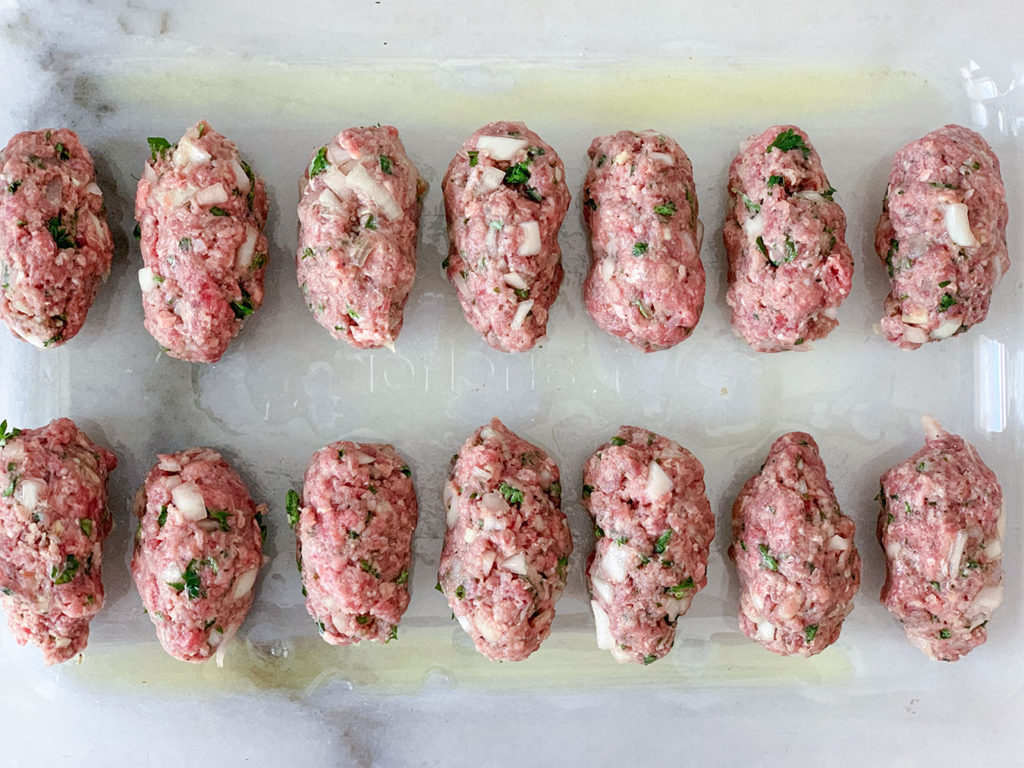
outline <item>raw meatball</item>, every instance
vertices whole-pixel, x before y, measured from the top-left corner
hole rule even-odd
[[[781,436],[772,446],[762,470],[747,481],[734,504],[732,520],[733,541],[728,554],[736,562],[741,588],[739,622],[742,632],[776,654],[809,656],[819,653],[838,639],[842,623],[853,607],[853,600],[860,583],[860,558],[854,542],[855,525],[852,519],[842,514],[813,437],[805,433],[795,432]]]
[[[730,206],[722,233],[729,261],[727,302],[732,309],[732,329],[757,351],[774,352],[793,349],[828,335],[837,324],[838,309],[851,290],[854,262],[845,238],[846,220],[841,206],[832,199],[835,191],[828,182],[818,154],[803,131],[793,125],[774,126],[744,142],[729,171]]]
[[[67,661],[85,649],[89,635],[89,621],[103,606],[104,590],[101,578],[103,542],[112,529],[112,518],[107,508],[107,477],[117,464],[116,455],[96,445],[70,420],[62,417],[39,429],[8,431],[6,420],[0,424],[0,484],[0,604],[4,607],[12,634],[20,645],[30,641],[41,648],[46,665]]]
[[[182,661],[203,662],[217,650],[219,665],[225,646],[242,624],[253,601],[254,586],[262,561],[265,504],[255,505],[241,478],[218,453],[207,448],[192,448],[176,454],[161,454],[135,498],[134,511],[139,520],[131,566],[132,576],[166,653]]]
[[[366,640],[387,642],[397,637],[398,625],[409,603],[408,585],[412,558],[411,543],[418,516],[417,501],[409,467],[391,445],[347,442],[334,442],[314,454],[306,471],[301,500],[289,493],[289,515],[293,526],[297,523],[297,561],[300,567],[307,609],[328,644],[347,645]]]
[[[561,508],[561,491],[558,466],[545,452],[511,432],[496,418],[472,434],[452,461],[442,499],[447,510],[447,525],[438,576],[439,584],[461,626],[470,635],[479,651],[490,659],[516,661],[529,657],[549,634],[557,601],[564,587],[572,542],[566,517]]]
[[[875,236],[875,249],[887,268],[891,286],[880,325],[888,340],[905,349],[915,349],[927,342],[940,340],[964,331],[985,319],[994,287],[1009,267],[1006,234],[1008,210],[998,159],[982,136],[960,125],[947,125],[904,147],[896,154]]]
[[[18,133],[0,153],[0,315],[14,334],[37,347],[59,346],[75,336],[81,329],[101,283],[109,276],[113,247],[100,188],[96,184],[93,159],[72,130],[60,129]]]
[[[651,130],[642,133],[622,131],[593,140],[588,152],[590,163],[584,184],[584,220],[590,231],[591,268],[584,284],[584,298],[587,309],[599,327],[647,352],[671,347],[690,336],[704,308],[705,274],[699,254],[704,229],[697,218],[698,207],[691,161],[675,140]]]
[[[572,199],[564,180],[564,165],[554,150],[520,122],[494,122],[483,127],[468,138],[450,164],[443,181],[443,187],[450,248],[444,263],[449,281],[455,286],[467,320],[489,345],[503,352],[527,351],[545,337],[549,309],[557,297],[563,275],[557,234]]]
[[[263,231],[269,208],[263,182],[239,156],[235,145],[203,121],[198,122],[174,146],[160,138],[150,138],[151,155],[137,189],[136,207],[144,266],[139,272],[146,328],[170,356],[193,362],[218,362],[247,317],[262,306],[268,247]]]
[[[416,242],[420,211],[420,200],[427,188],[392,126],[376,126],[343,130],[327,145],[318,148],[307,167],[299,207],[299,245],[296,258],[297,278],[313,317],[335,337],[360,348],[392,347],[403,325],[403,311],[414,281],[416,266]]]
[[[715,532],[715,519],[705,492],[703,465],[688,451],[667,438],[637,427],[621,426],[616,436],[596,450],[586,463],[583,476],[583,505],[595,520],[596,547],[586,568],[600,649],[610,650],[616,661],[648,664],[665,656],[674,644],[677,618],[686,613],[695,594],[705,587],[709,546]]]
[[[901,622],[909,640],[931,658],[953,662],[987,640],[987,620],[1003,600],[1002,542],[1005,524],[1002,492],[994,474],[983,462],[972,445],[942,429],[931,417],[923,418],[927,443],[915,455],[888,470],[881,478],[881,510],[878,522],[878,537],[887,557],[887,574],[880,598],[885,606]]]

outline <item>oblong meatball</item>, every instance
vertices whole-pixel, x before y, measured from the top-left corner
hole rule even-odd
[[[262,306],[269,245],[263,232],[269,210],[264,183],[239,156],[234,144],[201,120],[174,145],[161,138],[150,138],[151,157],[138,184],[135,215],[138,221],[144,265],[139,274],[146,328],[170,356],[193,362],[218,362],[247,317]]]
[[[457,619],[482,654],[493,660],[521,661],[537,650],[550,631],[557,602],[565,585],[572,540],[562,505],[559,467],[543,450],[519,437],[496,419],[476,431],[464,444],[452,462],[443,492],[447,523],[438,576],[439,585]]]
[[[819,156],[805,133],[796,126],[780,124],[746,140],[729,168],[730,205],[722,234],[729,261],[727,302],[732,310],[732,329],[757,351],[774,352],[793,349],[828,335],[837,324],[838,309],[851,290],[854,262],[845,238],[846,217],[823,170]]]
[[[982,461],[974,447],[960,437],[946,432],[928,415],[923,420],[926,436],[925,446],[913,456],[889,469],[881,478],[881,509],[876,530],[887,560],[886,580],[881,593],[881,602],[901,622],[908,639],[932,659],[955,661],[987,640],[986,623],[1003,598],[1002,542],[1005,525],[1002,490],[994,474]]]
[[[314,153],[305,171],[299,207],[299,244],[296,258],[297,278],[313,317],[335,337],[360,348],[392,347],[402,327],[404,308],[414,281],[416,266],[416,241],[421,207],[420,200],[427,187],[404,148],[393,126],[375,126],[345,129]]]
[[[301,500],[290,496],[289,513],[293,526],[297,525],[297,552],[307,609],[327,643],[345,646],[365,640],[388,641],[397,637],[398,625],[410,601],[408,589],[412,557],[411,544],[418,517],[417,501],[409,467],[391,445],[341,441],[328,445],[314,454],[305,474]]]
[[[101,578],[103,542],[112,529],[112,517],[107,508],[107,474],[117,466],[116,455],[92,442],[70,419],[60,418],[39,429],[8,429],[6,420],[0,424],[0,603],[5,609],[10,629],[18,644],[33,643],[41,648],[46,665],[63,662],[79,654],[87,646],[90,619],[104,606],[104,588]]]
[[[704,229],[697,218],[698,208],[691,161],[676,141],[651,129],[640,133],[625,131],[594,139],[588,151],[590,163],[584,183],[584,220],[590,232],[591,267],[582,289],[587,310],[601,328],[647,352],[669,348],[690,336],[704,308],[705,274],[699,253]]]
[[[501,351],[516,352],[528,350],[545,336],[549,309],[557,297],[563,276],[558,233],[572,197],[565,183],[564,165],[555,151],[522,123],[501,121],[487,124],[469,137],[450,163],[443,181],[443,187],[450,252],[444,263],[449,281],[454,285],[467,320],[489,345]]]
[[[670,439],[638,427],[622,426],[612,439],[598,448],[585,464],[583,476],[583,505],[595,520],[596,546],[586,569],[598,636],[598,647],[610,651],[617,661],[649,664],[665,656],[674,644],[677,618],[686,613],[695,594],[705,587],[709,547],[715,531],[715,519],[705,492],[703,465],[688,451]]]
[[[1010,266],[1006,238],[1008,207],[998,159],[988,144],[977,132],[951,123],[905,146],[895,155],[875,239],[875,251],[886,266],[890,284],[880,325],[888,340],[905,349],[915,349],[928,342],[941,340],[962,332],[986,319],[993,289]]]
[[[0,316],[16,336],[40,348],[61,345],[80,332],[100,284],[109,276],[113,247],[102,197],[91,156],[74,132],[65,128],[18,133],[0,153]]]
[[[262,516],[267,506],[255,504],[241,478],[219,453],[206,448],[193,448],[173,454],[161,454],[135,498],[134,513],[139,519],[131,565],[132,576],[164,650],[181,661],[202,662],[224,647],[242,624],[253,601],[254,586],[262,560],[262,542],[266,535]]]
[[[814,439],[806,433],[794,432],[783,435],[772,445],[763,468],[746,482],[733,506],[730,556],[736,563],[741,589],[739,619],[740,630],[775,654],[811,656],[822,651],[838,639],[843,621],[853,607],[853,600],[860,583],[861,560],[854,542],[855,523],[841,512]]]

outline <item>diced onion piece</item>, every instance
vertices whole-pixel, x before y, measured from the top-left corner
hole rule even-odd
[[[504,521],[493,516],[488,515],[483,517],[483,521],[482,530],[487,531],[500,530],[504,530],[506,526]],[[539,515],[536,519],[541,519]]]
[[[493,550],[486,550],[481,556],[480,562],[482,575],[486,577],[492,569],[496,558],[496,552]]]
[[[756,635],[757,639],[764,642],[770,642],[775,639],[776,629],[774,625],[767,621],[763,621],[757,624]]]
[[[446,506],[446,523],[449,528],[455,525],[458,519],[458,512],[457,497],[455,493],[453,483],[449,481],[444,487],[442,494],[443,502]]]
[[[222,184],[218,182],[198,191],[194,196],[194,201],[199,205],[212,205],[227,202],[229,198],[226,190]]]
[[[354,455],[359,465],[367,465],[373,463],[375,460],[373,456],[360,452],[359,452]]]
[[[695,231],[696,247],[699,252],[702,248],[704,235],[704,223],[698,218],[695,224]]]
[[[27,513],[33,512],[37,507],[45,485],[42,481],[34,479],[27,479],[17,484],[17,489],[21,505]]]
[[[254,227],[246,226],[246,240],[240,245],[236,254],[236,269],[241,270],[247,270],[251,264],[254,255],[258,232]]]
[[[152,269],[148,267],[143,267],[138,272],[138,279],[142,292],[145,293],[155,289],[159,284]]]
[[[478,466],[474,466],[470,473],[472,478],[477,481],[482,483],[486,483],[491,479],[492,475],[491,471],[486,467]]]
[[[182,138],[179,142],[172,156],[172,161],[176,166],[181,167],[191,164],[195,165],[207,163],[212,159],[211,155],[197,146],[187,138]]]
[[[1002,543],[998,538],[994,538],[987,543],[984,548],[984,553],[989,560],[994,560],[1000,558],[1002,554]]]
[[[962,324],[961,320],[957,318],[951,318],[946,320],[935,329],[931,331],[931,337],[938,339],[943,339],[948,338],[955,334],[960,328]]]
[[[459,624],[466,633],[472,634],[472,630],[470,622],[468,616],[461,615],[456,618]]]
[[[102,196],[102,192],[99,186],[94,182],[90,182],[85,188],[85,192],[98,196]]]
[[[196,193],[195,189],[191,187],[182,187],[169,190],[165,193],[165,204],[170,207],[179,207],[191,200]]]
[[[672,167],[675,163],[674,158],[670,154],[658,152],[650,152],[650,158],[656,162],[659,162]]]
[[[597,576],[591,576],[591,586],[593,593],[606,603],[613,603],[614,595],[613,589],[609,583]]]
[[[528,142],[524,139],[515,137],[484,135],[477,140],[477,150],[487,155],[497,161],[509,161],[520,151],[528,147]]]
[[[951,543],[948,561],[948,566],[946,572],[948,576],[953,577],[957,576],[960,572],[960,567],[964,550],[968,540],[968,536],[966,530],[959,530]]]
[[[184,518],[191,521],[197,521],[208,517],[203,497],[196,483],[189,481],[175,487],[171,492],[173,504]]]
[[[625,579],[627,566],[634,550],[627,546],[615,544],[607,549],[599,559],[599,568],[611,583],[620,583]]]
[[[247,175],[241,165],[238,158],[233,156],[231,160],[231,165],[235,178],[236,185],[240,192],[247,194],[251,189],[251,184]]]
[[[608,615],[596,600],[591,600],[591,606],[595,620],[596,638],[598,648],[602,650],[612,650],[616,645],[610,630],[610,621]]]
[[[988,615],[1002,604],[1004,595],[1003,585],[987,586],[979,591],[973,602],[973,607],[981,612]]]
[[[491,492],[484,494],[481,498],[481,505],[486,509],[493,512],[505,512],[509,509],[509,505],[503,497],[500,492]]]
[[[926,309],[918,307],[908,312],[904,311],[902,314],[902,320],[905,324],[918,325],[922,325],[928,322],[928,313]]]
[[[495,431],[491,427],[487,426],[480,429],[480,438],[483,442],[491,439],[495,437]]]
[[[478,195],[486,194],[498,188],[503,182],[505,173],[501,169],[493,167],[485,167],[481,169],[474,191]]]
[[[665,602],[665,608],[667,617],[669,621],[673,621],[679,616],[684,614],[688,611],[692,601],[692,595],[680,598],[668,598]]]
[[[841,551],[849,549],[850,545],[850,540],[838,535],[833,535],[830,539],[828,545],[828,549],[834,551]]]
[[[531,310],[534,304],[534,299],[528,299],[519,303],[516,309],[515,314],[510,324],[510,330],[518,330],[523,324],[527,316]]]
[[[614,273],[615,267],[615,261],[611,258],[606,258],[601,261],[599,268],[601,277],[603,281],[608,282]]]
[[[491,643],[495,643],[502,639],[502,634],[493,621],[485,616],[480,616],[478,619],[477,628],[484,639]]]
[[[925,433],[926,440],[934,440],[939,438],[944,432],[941,426],[934,417],[929,414],[925,414],[921,419],[921,423]]]
[[[224,659],[228,645],[238,631],[238,625],[224,628],[224,633],[220,636],[216,646],[215,659],[215,663],[218,668],[222,668],[224,663]],[[220,634],[215,631],[210,634],[210,645],[215,645],[212,641],[213,637]]]
[[[899,541],[891,540],[890,541],[885,548],[888,559],[893,560],[898,557],[902,550],[902,546]]]
[[[791,196],[795,198],[801,198],[820,203],[825,203],[829,201],[817,191],[798,191]]]
[[[764,229],[764,217],[759,213],[748,219],[744,220],[743,227],[745,235],[750,242],[754,242],[758,237],[763,235]]]
[[[525,553],[519,552],[507,558],[502,562],[501,567],[504,569],[517,574],[525,576],[528,572],[528,568]]]
[[[346,176],[346,180],[349,186],[362,193],[371,201],[378,206],[388,219],[394,220],[402,217],[403,212],[389,191],[382,185],[372,178],[361,163],[355,163]]]
[[[258,568],[253,568],[243,573],[236,581],[233,591],[233,597],[237,599],[242,597],[251,591],[255,583],[258,572]]]
[[[905,325],[903,331],[903,338],[910,343],[923,344],[928,341],[928,335],[924,330],[918,327],[910,325]]]
[[[521,290],[528,290],[529,286],[523,277],[517,273],[511,272],[503,275],[503,281],[514,289]]]
[[[968,215],[968,206],[962,203],[945,204],[944,215],[944,223],[947,231],[954,244],[965,247],[974,247],[979,244],[970,227]]]
[[[526,256],[539,254],[541,250],[541,240],[539,226],[538,222],[534,221],[520,223],[520,230],[522,235],[522,239],[517,253],[522,256]]]
[[[335,194],[329,189],[323,189],[318,198],[318,203],[324,208],[336,212],[340,212],[344,210],[341,202]]]
[[[326,186],[340,198],[344,197],[349,192],[349,188],[345,174],[335,168],[331,168],[321,176]]]
[[[649,500],[656,501],[672,491],[673,487],[673,483],[671,479],[657,461],[651,461],[648,468],[648,477],[645,491]]]
[[[472,544],[475,540],[477,536],[477,529],[473,527],[467,527],[464,532],[463,538],[466,544]]]

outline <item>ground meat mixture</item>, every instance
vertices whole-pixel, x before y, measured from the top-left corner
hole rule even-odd
[[[932,659],[956,661],[987,639],[986,623],[1003,598],[1002,542],[1005,524],[1002,492],[994,474],[983,462],[972,445],[942,429],[931,417],[924,417],[926,445],[907,460],[889,469],[881,478],[881,510],[878,521],[878,537],[887,557],[887,573],[881,596],[882,603],[901,622],[909,640]]]
[[[45,664],[61,663],[78,655],[87,646],[90,619],[103,607],[104,590],[101,578],[103,542],[112,529],[112,517],[107,508],[107,477],[117,464],[116,455],[96,445],[70,420],[62,417],[39,429],[19,430],[0,422],[0,603],[5,609],[12,634],[20,645],[28,642],[41,647]]]
[[[599,447],[586,463],[583,475],[583,505],[594,519],[597,542],[587,568],[587,572],[600,649],[610,650],[616,661],[648,664],[665,656],[674,644],[677,618],[686,613],[695,594],[705,587],[709,547],[715,531],[715,519],[705,492],[703,465],[688,451],[667,438],[638,427],[622,426],[612,440]]]
[[[699,320],[704,304],[705,274],[699,253],[704,229],[697,217],[698,209],[691,161],[675,140],[651,130],[640,133],[625,131],[595,139],[588,150],[590,163],[584,184],[584,220],[590,232],[591,267],[584,285],[584,299],[589,313],[602,329],[647,352],[668,348],[689,337]]]
[[[845,239],[846,219],[822,167],[818,154],[804,132],[795,126],[780,125],[746,140],[729,168],[730,205],[722,233],[729,261],[727,302],[731,308],[733,330],[757,351],[772,352],[795,349],[828,335],[837,324],[837,311],[851,289],[854,263]]]
[[[297,556],[308,610],[328,644],[347,645],[366,640],[387,642],[397,637],[399,623],[409,603],[409,582],[412,557],[411,542],[419,514],[410,468],[391,445],[343,441],[330,444],[314,454],[306,471],[301,499],[293,493],[288,496],[288,514],[297,534]]]
[[[207,448],[192,448],[176,454],[161,454],[136,496],[134,511],[139,520],[131,566],[132,575],[160,642],[168,654],[183,661],[203,662],[218,650],[218,664],[224,647],[242,624],[253,601],[254,587],[262,559],[265,505],[255,505],[242,480],[219,454]]]
[[[776,439],[761,470],[745,483],[733,507],[732,522],[733,541],[728,554],[736,563],[741,587],[739,626],[745,634],[776,654],[809,656],[819,653],[838,639],[842,623],[853,607],[853,599],[859,587],[861,561],[854,542],[855,525],[852,519],[842,514],[813,437],[795,431]]]
[[[448,278],[455,287],[467,319],[488,344],[501,351],[516,352],[528,350],[545,337],[549,309],[557,297],[563,275],[558,233],[572,197],[565,182],[564,164],[552,148],[520,122],[496,122],[484,126],[467,139],[448,167],[443,185],[450,251],[444,263]]]
[[[427,186],[409,158],[394,126],[378,126],[346,129],[314,153],[304,175],[299,213],[299,244],[296,258],[297,278],[306,301],[316,320],[336,337],[360,348],[392,347],[402,327],[404,310],[416,272],[416,243],[422,197]]]
[[[100,285],[109,275],[113,246],[100,189],[97,185],[92,158],[73,131],[62,129],[18,133],[0,153],[0,316],[16,336],[40,348],[61,345],[80,332]]]
[[[490,659],[516,661],[529,657],[550,633],[556,602],[564,589],[572,541],[566,517],[562,511],[559,467],[545,452],[511,432],[496,418],[470,436],[454,459],[442,494],[447,513],[447,525],[438,576],[439,584],[461,626],[470,635],[479,651]]]
[[[886,266],[891,286],[880,325],[888,340],[905,349],[915,349],[927,342],[941,340],[965,331],[985,319],[994,287],[1009,267],[1006,234],[1008,207],[998,159],[982,136],[960,125],[947,125],[902,148],[895,157],[875,238],[875,250]]]
[[[151,155],[137,188],[136,207],[144,266],[139,272],[146,328],[170,356],[193,362],[218,362],[247,317],[261,306],[264,295],[264,280],[269,250],[263,231],[267,218],[268,204],[263,180],[241,159],[234,144],[201,120],[173,146],[163,139],[150,138]]]

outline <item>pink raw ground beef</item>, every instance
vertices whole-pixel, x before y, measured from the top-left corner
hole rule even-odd
[[[450,164],[443,180],[443,187],[450,249],[444,264],[448,278],[455,287],[466,318],[489,345],[503,352],[527,351],[546,335],[548,312],[557,297],[563,275],[558,233],[572,197],[565,183],[564,165],[554,150],[520,122],[495,122],[482,127],[467,139]]]
[[[0,315],[14,334],[38,347],[59,346],[75,336],[82,328],[99,286],[109,275],[113,248],[101,192],[96,183],[92,158],[74,132],[66,129],[25,132],[15,135],[0,153]]]
[[[744,142],[729,171],[730,206],[722,233],[729,261],[727,301],[732,310],[732,329],[757,351],[774,352],[792,349],[827,336],[836,325],[838,309],[851,290],[854,262],[845,238],[846,220],[841,206],[832,199],[835,191],[828,182],[817,153],[804,132],[795,126],[774,126]]]
[[[705,492],[703,465],[688,451],[667,438],[637,427],[621,426],[616,436],[596,450],[584,466],[583,505],[595,519],[596,544],[587,571],[600,649],[610,650],[616,661],[648,664],[667,655],[674,644],[677,618],[686,613],[695,594],[705,587],[709,546],[715,532],[715,519]]]
[[[960,125],[947,125],[902,148],[895,156],[875,239],[875,250],[886,266],[891,286],[880,325],[888,340],[905,349],[915,349],[927,342],[941,340],[964,331],[986,318],[993,289],[1010,265],[1006,241],[1008,207],[998,159],[982,136]]]
[[[987,640],[986,623],[1003,598],[1002,542],[1005,523],[1002,492],[995,476],[968,442],[943,430],[931,417],[923,418],[927,442],[919,452],[888,470],[881,478],[881,505],[877,533],[887,559],[887,573],[881,596],[884,606],[899,619],[909,640],[932,659],[955,661]]]
[[[601,328],[647,352],[668,348],[689,337],[700,318],[704,303],[705,273],[699,254],[704,229],[697,218],[698,208],[691,161],[675,140],[651,130],[642,133],[622,131],[595,139],[588,150],[590,163],[584,185],[584,219],[590,231],[591,267],[584,285],[584,299],[589,313]]]
[[[296,258],[297,278],[313,317],[335,337],[360,348],[392,347],[403,325],[403,311],[414,281],[416,266],[416,242],[420,211],[420,200],[427,187],[404,148],[393,126],[377,126],[345,129],[313,155],[304,175],[304,185],[299,206],[299,245]]]
[[[418,516],[417,501],[409,467],[391,445],[343,441],[330,444],[314,454],[305,474],[301,501],[290,495],[289,514],[297,527],[297,555],[308,610],[326,641],[337,646],[368,640],[387,642],[397,637],[398,625],[409,603],[409,580],[412,556],[411,543]]]
[[[144,267],[139,273],[146,328],[170,356],[193,362],[218,362],[247,317],[262,306],[268,247],[263,231],[269,209],[263,180],[241,159],[234,144],[201,120],[187,132],[177,144],[171,145],[162,139],[150,139],[152,154],[137,188],[135,217],[139,220]]]
[[[200,663],[225,646],[243,623],[253,600],[254,585],[262,562],[263,519],[266,506],[254,504],[242,480],[219,454],[207,448],[193,448],[174,454],[161,454],[135,498],[134,511],[139,520],[131,566],[132,576],[162,646],[173,658]]]
[[[795,432],[781,436],[772,446],[762,470],[747,481],[733,506],[732,523],[733,540],[728,554],[736,563],[741,589],[739,622],[742,632],[776,654],[810,656],[821,652],[838,639],[842,623],[853,607],[853,600],[860,583],[860,558],[854,542],[855,525],[852,519],[842,514],[813,437],[805,433]]]
[[[545,452],[511,432],[497,418],[472,434],[454,458],[443,492],[447,526],[438,574],[439,584],[461,626],[473,640],[478,650],[490,659],[520,661],[535,652],[550,632],[556,603],[564,587],[572,541],[566,517],[561,508],[561,490],[558,466]]]
[[[101,578],[103,541],[111,532],[112,518],[107,508],[107,477],[117,464],[115,455],[96,445],[70,419],[57,419],[41,429],[7,431],[6,421],[0,424],[0,547],[0,603],[6,611],[10,630],[19,644],[30,642],[42,649],[45,664],[61,663],[79,654],[87,645],[90,619],[104,606],[104,590]]]

